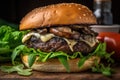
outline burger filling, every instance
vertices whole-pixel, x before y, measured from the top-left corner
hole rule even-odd
[[[96,39],[97,33],[96,33],[93,31],[87,26],[83,25],[84,26],[76,25],[71,25],[68,27],[69,26],[64,26],[50,27],[49,29],[49,27],[41,29],[35,29],[33,30],[23,37],[22,42],[29,47],[37,49],[41,49],[39,50],[46,52],[51,52],[62,51],[68,54],[72,54],[74,52],[80,52],[84,54],[86,54],[92,51],[96,48],[97,44],[97,40]]]

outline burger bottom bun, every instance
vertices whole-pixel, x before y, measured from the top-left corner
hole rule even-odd
[[[64,66],[60,63],[58,59],[50,59],[45,62],[41,62],[35,61],[35,62],[31,68],[34,70],[46,72],[67,72]],[[96,59],[99,63],[100,62],[100,58],[96,56],[92,56],[91,58],[87,59],[81,68],[78,67],[78,62],[80,59],[79,58],[73,59],[72,59],[68,61],[70,69],[70,72],[79,72],[84,71],[89,69],[96,64],[94,64],[94,63]],[[29,67],[28,64],[28,56],[26,55],[24,56],[22,56],[22,60],[25,66]]]

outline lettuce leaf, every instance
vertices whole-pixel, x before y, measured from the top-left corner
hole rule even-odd
[[[13,50],[18,52],[16,53],[20,53],[21,50],[15,50],[13,49],[17,47],[17,46],[22,44],[21,40],[22,40],[23,35],[27,33],[29,31],[20,31],[16,30],[17,28],[17,26],[13,24],[9,24],[10,25],[12,26],[5,25],[1,25],[0,28],[0,62],[4,63],[2,62],[7,62],[9,61],[10,63],[11,59],[11,56],[13,52]],[[14,65],[10,66],[0,66],[1,71],[9,73],[16,72],[20,75],[22,75],[27,76],[32,74],[32,69],[24,69],[24,65],[23,64],[19,64],[17,65],[14,63],[12,63],[16,65],[12,66]],[[20,55],[18,54],[13,56],[12,55],[12,59],[16,58],[17,55]],[[4,24],[3,21],[2,24]],[[0,21],[1,23],[1,19]],[[7,23],[8,24],[7,22],[4,23]],[[14,25],[14,29],[13,27]],[[20,60],[20,57],[19,58]]]
[[[4,72],[10,73],[15,72],[17,72],[19,75],[28,76],[32,74],[32,71],[31,73],[32,69],[27,69],[23,68],[26,67],[22,64],[17,64],[19,65],[9,66],[1,66],[0,69]]]
[[[22,40],[23,35],[27,33],[27,31],[17,31],[16,29],[12,28],[10,28],[12,27],[7,25],[4,25],[0,26],[0,57],[3,59],[0,59],[0,62],[11,61],[10,59],[12,58],[10,57],[12,53],[12,51],[13,51],[16,46],[17,48],[17,46],[22,44],[21,40]]]
[[[89,58],[94,55],[94,56],[98,56],[102,58],[104,58],[111,61],[110,64],[112,61],[111,57],[110,59],[111,54],[106,52],[106,44],[104,43],[99,43],[99,44],[95,51],[92,52],[94,53],[90,53],[86,56],[83,56],[82,53],[78,52],[72,54],[74,55],[69,55],[66,53],[61,51],[55,52],[51,52],[49,53],[43,52],[37,49],[38,50],[32,49],[34,48],[29,48],[24,45],[21,45],[17,47],[16,48],[13,52],[12,57],[12,61],[14,64],[15,59],[18,55],[19,54],[21,53],[23,55],[28,55],[28,63],[30,67],[32,66],[36,58],[36,56],[40,58],[39,59],[38,61],[45,62],[49,59],[54,58],[58,58],[58,59],[61,63],[62,64],[63,64],[67,71],[70,72],[68,61],[70,59],[80,58],[79,62],[78,63],[78,67],[81,68],[85,61]],[[104,67],[102,66],[102,68],[106,68]],[[106,56],[107,54],[107,58]]]

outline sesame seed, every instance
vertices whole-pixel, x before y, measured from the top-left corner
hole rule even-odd
[[[75,6],[78,6],[76,3]]]
[[[88,20],[88,18],[85,19]]]
[[[72,7],[70,4],[69,7]]]
[[[83,16],[86,16],[86,14],[83,14]]]
[[[93,16],[93,14],[90,15]]]
[[[64,5],[68,5],[70,4],[66,4]]]
[[[81,10],[81,8],[78,8],[78,10]]]
[[[87,8],[84,6],[82,6],[82,8]]]
[[[63,3],[61,6],[63,5],[63,6],[67,5]]]
[[[82,18],[80,17],[79,17],[80,19]]]

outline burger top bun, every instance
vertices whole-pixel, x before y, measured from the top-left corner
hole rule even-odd
[[[23,30],[36,28],[49,27],[59,25],[63,25],[78,24],[95,24],[97,23],[96,20],[95,16],[91,13],[93,12],[85,6],[80,4],[74,3],[61,3],[59,4],[51,5],[43,7],[40,7],[35,9],[30,12],[21,20],[20,25],[20,30]]]

